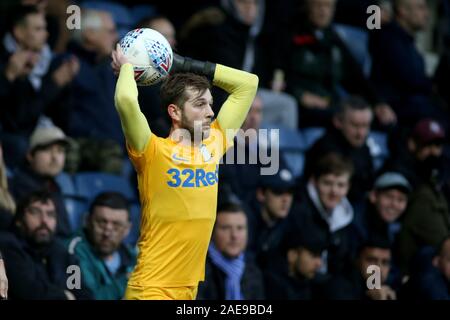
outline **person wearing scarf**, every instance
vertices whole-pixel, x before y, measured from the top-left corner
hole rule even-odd
[[[210,257],[213,264],[217,266],[220,270],[224,272],[226,276],[225,281],[225,300],[243,300],[244,298],[241,289],[241,281],[244,271],[245,267],[245,263],[244,259],[245,253],[242,253],[238,256],[234,258],[228,258],[223,255],[216,247],[213,243],[211,243],[208,250],[209,257]]]
[[[251,255],[246,253],[248,232],[247,231],[247,215],[239,204],[227,200],[219,205],[211,242],[209,246],[205,269],[205,281],[199,284],[197,299],[202,300],[259,300],[265,298],[263,278],[261,270],[256,265],[253,261]]]

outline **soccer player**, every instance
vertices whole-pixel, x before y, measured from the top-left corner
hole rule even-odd
[[[118,47],[112,54],[112,67],[119,76],[115,93],[116,108],[120,116],[128,153],[138,175],[138,185],[142,210],[138,247],[139,251],[137,264],[129,280],[125,299],[175,299],[190,300],[196,298],[198,283],[204,279],[206,255],[214,223],[217,204],[218,176],[218,166],[220,159],[230,145],[235,134],[245,119],[257,91],[258,76],[221,65],[184,58],[176,55],[171,75],[165,80],[161,88],[161,100],[173,123],[168,138],[159,137],[152,133],[147,122],[138,105],[138,93],[132,66]],[[211,106],[213,102],[208,77],[212,83],[228,92],[229,96],[215,119]]]

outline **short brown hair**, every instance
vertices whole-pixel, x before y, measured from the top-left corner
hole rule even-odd
[[[335,153],[329,153],[319,158],[317,163],[313,169],[313,175],[316,179],[324,175],[331,174],[339,176],[345,174],[349,174],[349,176],[352,176],[354,169],[351,159],[345,159],[342,155]]]
[[[351,111],[372,110],[370,105],[368,104],[366,100],[359,96],[348,96],[350,97],[343,98],[338,105],[338,107],[335,114],[338,118],[343,119],[347,112]]]
[[[193,73],[177,73],[166,78],[162,84],[160,91],[161,106],[165,109],[169,104],[175,104],[181,108],[188,99],[189,98],[186,93],[186,88],[191,88],[198,92],[202,94],[207,90],[211,88],[211,84],[205,76],[198,75]]]

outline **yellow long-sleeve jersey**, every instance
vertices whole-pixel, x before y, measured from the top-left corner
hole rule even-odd
[[[142,210],[138,245],[139,253],[136,267],[127,285],[138,288],[153,287],[172,287],[195,286],[204,279],[204,272],[207,250],[216,216],[218,181],[218,163],[230,144],[234,135],[244,121],[256,93],[259,78],[255,75],[220,65],[216,66],[213,84],[228,92],[229,96],[219,112],[217,119],[212,123],[210,136],[197,147],[189,147],[176,144],[170,137],[162,138],[152,134],[147,122],[138,105],[138,94],[131,64],[124,64],[121,68],[116,90],[115,101],[127,142],[127,150],[138,176],[138,186]]]

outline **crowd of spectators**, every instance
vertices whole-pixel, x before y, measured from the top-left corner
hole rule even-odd
[[[114,102],[116,78],[110,66],[112,49],[126,31],[139,27],[153,28],[165,36],[176,53],[256,73],[260,79],[260,88],[230,154],[245,150],[245,163],[221,163],[217,215],[206,263],[205,281],[200,283],[197,299],[303,299],[404,300],[450,299],[450,98],[448,89],[450,65],[450,0],[429,3],[425,0],[229,0],[176,2],[168,1],[18,0],[1,4],[0,46],[0,297],[11,299],[121,299],[136,261],[138,235],[137,182],[126,155],[125,142]],[[166,136],[171,125],[160,102],[159,85],[139,88],[139,104],[155,135]],[[92,189],[87,200],[75,192],[70,193],[62,177],[73,179],[85,171],[121,177],[124,190],[108,190],[108,185]],[[261,175],[266,164],[257,155],[274,151],[279,146],[279,168],[274,175]],[[248,137],[246,130],[280,129],[279,144]],[[81,29],[68,29],[66,8],[72,4],[81,6]],[[378,4],[380,28],[368,30],[366,7]],[[226,97],[224,91],[213,89],[215,114]],[[431,40],[426,52],[417,44],[424,36]],[[74,216],[74,205],[86,200],[85,206]],[[71,272],[80,273],[71,283]]]

